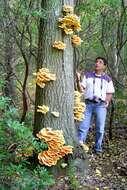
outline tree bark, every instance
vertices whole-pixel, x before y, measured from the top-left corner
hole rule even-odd
[[[73,49],[71,43],[71,37],[67,35],[67,36],[63,33],[61,29],[58,28],[58,18],[63,16],[62,13],[62,8],[64,4],[74,6],[73,0],[68,0],[70,1],[65,0],[63,1],[61,0],[56,3],[53,3],[54,1],[43,0],[41,3],[42,9],[46,10],[46,18],[40,20],[39,36],[38,51],[37,72],[40,68],[44,67],[48,68],[52,73],[55,73],[57,78],[56,81],[50,82],[44,89],[40,89],[40,87],[36,86],[36,98],[35,107],[34,130],[35,135],[41,128],[46,127],[50,127],[54,129],[58,129],[63,130],[64,134],[67,144],[73,145],[76,139],[76,131],[74,125],[73,107],[74,101],[74,87],[73,64]],[[64,51],[55,49],[51,46],[55,40],[58,41],[62,41],[66,44],[66,48]],[[44,105],[42,104],[49,106],[50,110],[48,114],[44,115],[36,111],[38,105]],[[60,114],[59,118],[55,118],[51,113],[53,111],[58,111]]]
[[[10,97],[13,101],[15,97],[15,87],[14,72],[13,61],[14,63],[14,54],[15,56],[14,49],[14,42],[12,38],[13,37],[10,37],[9,33],[6,32],[5,41],[5,65],[4,69],[5,67],[6,76],[6,80],[4,90],[4,95]]]

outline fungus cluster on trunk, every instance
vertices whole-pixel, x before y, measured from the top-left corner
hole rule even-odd
[[[48,149],[47,151],[43,151],[38,154],[39,163],[43,165],[52,166],[52,165],[56,165],[58,160],[63,157],[67,154],[72,154],[72,151],[73,147],[68,145],[69,146],[65,146],[65,140],[63,135],[63,131],[61,130],[54,130],[50,128],[43,128],[37,135],[38,138],[45,141],[48,145]]]

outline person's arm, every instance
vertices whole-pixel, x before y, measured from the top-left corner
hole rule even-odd
[[[84,92],[85,88],[81,83],[80,81],[81,79],[80,73],[76,72],[76,75],[77,87],[80,93],[81,91],[81,93]]]
[[[107,93],[106,95],[105,104],[106,102],[105,106],[108,107],[110,102],[112,98],[112,93]]]
[[[108,86],[106,96],[105,103],[107,104],[104,106],[108,107],[110,102],[112,99],[113,94],[115,91],[114,86],[112,80],[108,83]]]

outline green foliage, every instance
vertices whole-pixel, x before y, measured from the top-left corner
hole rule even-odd
[[[34,138],[32,142],[32,145],[38,154],[40,152],[43,150],[47,150],[48,149],[48,145],[42,141],[38,141],[40,140]]]
[[[10,100],[8,97],[0,96],[0,110],[5,110],[6,109],[8,104]]]
[[[45,10],[31,10],[27,9],[24,7],[23,9],[22,7],[21,14],[23,16],[31,16],[37,18],[41,18],[46,19],[47,13],[47,11]]]
[[[108,149],[109,153],[116,155],[118,154],[118,148],[116,143],[112,141],[109,141],[108,144]]]
[[[40,166],[37,158],[37,154],[42,151],[47,149],[48,148],[47,144],[41,141],[41,142],[36,138],[34,137],[32,132],[32,128],[28,126],[24,123],[21,124],[18,120],[18,110],[15,108],[9,105],[9,99],[5,97],[0,97],[0,108],[2,112],[0,122],[0,130],[1,138],[0,145],[1,149],[0,156],[1,154],[0,169],[0,175],[1,189],[5,189],[4,190],[8,189],[15,190],[20,189],[25,190],[38,189],[43,189],[47,186],[51,185],[55,182],[54,181],[53,177],[48,172],[47,168],[43,167]]]
[[[3,190],[5,186],[6,188],[8,182],[8,188],[10,188],[12,190],[17,190],[17,188],[24,190],[38,189],[43,189],[47,186],[55,184],[54,183],[54,181],[51,175],[49,175],[49,173],[45,167],[37,166],[35,169],[31,170],[26,167],[28,166],[24,164],[14,165],[16,164],[11,164],[6,167],[6,171],[2,171],[2,174],[4,174],[4,176],[7,176],[6,182],[6,186],[4,182],[3,183]]]
[[[79,188],[80,184],[75,175],[76,175],[76,168],[74,167],[69,167],[68,172],[69,181],[71,185],[72,189],[77,190]]]
[[[80,58],[87,61],[88,68],[89,70],[89,64],[91,68],[91,60],[95,59],[95,57],[99,55],[109,57],[109,62],[111,59],[112,68],[114,60],[112,60],[114,57],[114,51],[112,51],[119,43],[118,35],[121,35],[116,32],[123,30],[123,35],[127,36],[126,35],[126,13],[123,16],[121,21],[120,21],[122,12],[121,1],[119,0],[98,0],[96,1],[90,0],[80,3],[80,5],[75,8],[79,10],[78,11],[81,17],[81,22],[82,26],[81,37],[83,41],[81,45],[80,51]],[[118,23],[120,22],[120,26]],[[126,56],[126,52],[125,55],[123,56]],[[84,65],[83,63],[81,66]]]
[[[5,75],[5,73],[4,75],[1,71],[0,74],[0,90],[1,92],[5,84],[5,79],[4,81]]]
[[[119,99],[127,99],[127,97],[126,86],[124,89],[118,88],[117,88],[115,93],[118,100]]]

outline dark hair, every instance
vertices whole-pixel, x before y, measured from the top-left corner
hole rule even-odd
[[[97,61],[99,59],[103,60],[104,64],[105,65],[109,64],[108,63],[106,59],[102,57],[97,57],[95,61]]]

